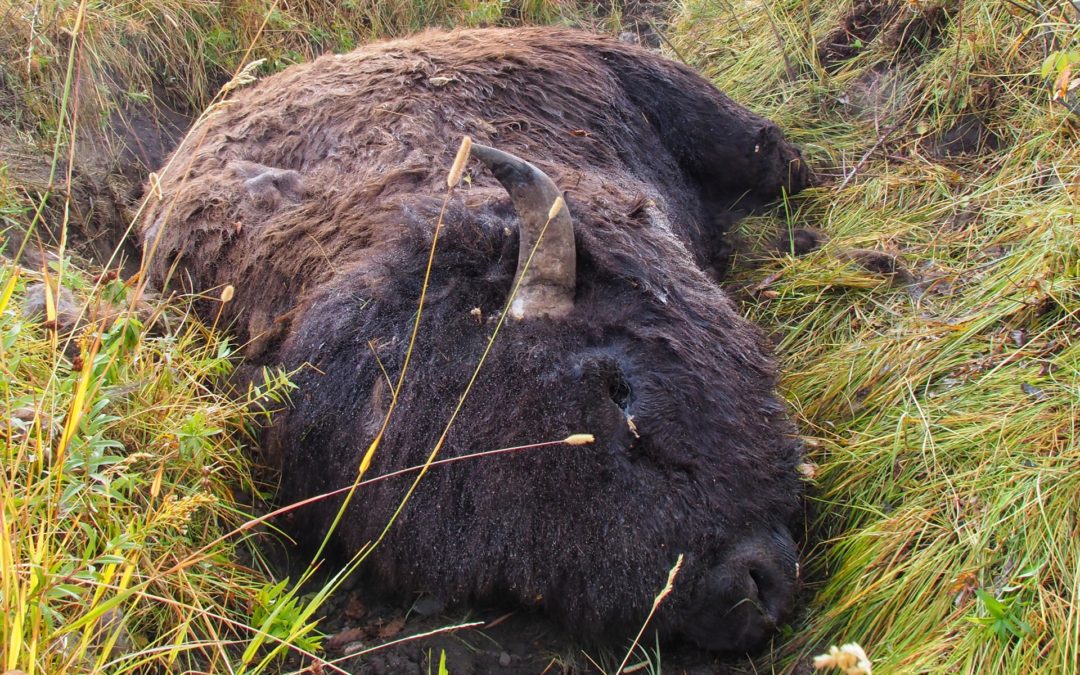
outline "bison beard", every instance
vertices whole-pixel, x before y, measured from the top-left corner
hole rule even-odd
[[[739,213],[806,185],[807,171],[775,126],[739,107],[685,67],[607,38],[558,28],[427,33],[292,67],[240,93],[190,134],[160,176],[160,199],[148,208],[140,229],[156,282],[201,291],[232,283],[238,290],[222,313],[246,348],[244,374],[269,364],[299,369],[294,400],[264,431],[263,447],[282,469],[282,504],[349,485],[391,399],[381,367],[393,376],[402,366],[448,171],[463,133],[535,164],[564,191],[576,242],[576,285],[564,315],[532,316],[505,325],[441,453],[442,458],[586,433],[597,436],[592,446],[559,446],[455,463],[433,469],[364,568],[381,585],[402,593],[425,590],[457,602],[505,600],[536,605],[586,639],[622,641],[639,627],[678,554],[686,555],[682,571],[651,625],[664,636],[684,636],[710,649],[745,650],[759,647],[791,610],[798,566],[791,532],[800,511],[799,442],[775,391],[775,370],[759,333],[708,276],[726,265],[725,233]],[[419,336],[393,421],[374,458],[369,477],[424,463],[468,380],[508,295],[518,262],[519,216],[505,188],[475,160],[468,185],[456,191],[446,211]],[[406,477],[359,489],[335,537],[348,553],[377,538],[410,482]],[[296,531],[317,540],[341,503],[326,501],[297,513]]]

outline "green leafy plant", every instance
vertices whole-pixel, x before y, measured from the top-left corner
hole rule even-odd
[[[1033,632],[1029,624],[1020,617],[1022,606],[1015,602],[1007,604],[989,592],[979,589],[974,592],[987,615],[970,617],[971,621],[979,625],[985,626],[999,639],[1007,641],[1031,636]]]
[[[295,594],[295,588],[290,588],[290,579],[285,579],[276,583],[264,585],[256,594],[252,602],[251,625],[266,635],[276,638],[281,642],[292,644],[308,652],[316,652],[320,649],[323,637],[314,630],[314,623],[307,625],[306,630],[296,631],[297,626],[305,626],[310,613],[302,605],[300,600]],[[252,645],[257,645],[257,641],[253,641]]]

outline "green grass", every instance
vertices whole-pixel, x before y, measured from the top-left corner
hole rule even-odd
[[[1077,44],[1077,19],[1068,3],[1055,4],[1038,17],[1000,3],[979,1],[947,6],[952,15],[934,46],[866,43],[851,60],[826,71],[814,50],[851,6],[802,0],[776,4],[687,2],[676,32],[679,51],[739,101],[777,120],[809,153],[824,183],[775,213],[791,227],[820,227],[833,238],[823,250],[805,258],[782,257],[748,274],[752,282],[770,281],[767,295],[745,309],[776,336],[784,373],[783,388],[807,433],[816,470],[808,608],[775,644],[770,667],[780,672],[841,642],[860,642],[881,672],[1000,672],[1073,671],[1080,660],[1080,615],[1072,601],[1080,591],[1080,236],[1077,182],[1080,172],[1075,116],[1051,100],[1049,83],[1040,72],[1047,55]],[[933,151],[933,142],[966,113],[978,114],[1001,140],[999,148],[950,158]],[[900,287],[844,261],[837,253],[852,247],[879,249],[901,255],[919,283]],[[883,72],[897,83],[894,96],[865,91]],[[766,232],[774,220],[756,217],[743,225],[751,239]],[[917,19],[928,5],[898,5],[902,20]]]
[[[46,325],[45,317],[27,317],[20,310],[43,283],[57,284],[58,267],[39,272],[9,264],[0,273],[0,406],[0,615],[0,668],[50,673],[95,671],[130,672],[153,666],[174,669],[199,663],[214,670],[235,641],[250,638],[250,623],[266,585],[265,571],[244,535],[223,536],[249,521],[236,497],[256,492],[247,458],[239,447],[252,406],[278,402],[288,383],[273,377],[268,388],[231,400],[212,388],[232,369],[230,343],[168,307],[142,320],[130,312],[102,322],[89,322],[69,340]],[[61,285],[76,294],[122,304],[130,291],[121,280],[95,282],[69,269]],[[175,327],[164,334],[147,328],[167,323]]]
[[[1078,122],[1068,94],[1054,102],[1054,86],[1077,48],[1077,16],[1067,1],[1038,6],[971,0],[949,5],[897,3],[899,30],[857,44],[846,62],[824,63],[816,49],[851,7],[817,0],[764,3],[685,0],[669,36],[680,55],[740,102],[776,120],[814,163],[822,184],[743,224],[747,240],[764,239],[777,223],[825,230],[832,238],[823,250],[802,258],[781,257],[741,272],[741,280],[763,287],[745,311],[775,337],[784,372],[783,388],[807,435],[814,483],[806,608],[756,665],[758,670],[791,671],[833,644],[860,642],[880,672],[997,672],[1072,671],[1080,659],[1080,521],[1080,238]],[[257,493],[243,445],[254,398],[281,399],[289,385],[275,375],[270,390],[227,399],[219,387],[234,364],[228,341],[189,317],[186,299],[158,302],[81,329],[70,344],[24,311],[32,282],[67,288],[84,307],[134,304],[138,281],[102,278],[66,254],[50,264],[4,262],[0,277],[0,668],[49,673],[197,668],[211,672],[273,672],[285,647],[315,650],[320,642],[310,620],[319,598],[298,598],[295,584],[272,578],[251,544],[254,529],[248,495]],[[31,180],[24,164],[0,158],[0,219],[4,230],[41,225],[60,233],[69,227],[72,173],[109,138],[106,120],[123,106],[169,99],[201,111],[230,77],[259,58],[263,74],[332,50],[430,25],[599,21],[593,10],[554,0],[430,2],[416,0],[282,3],[248,0],[221,5],[192,0],[136,2],[15,2],[0,13],[0,142],[12,135],[50,160]],[[951,158],[934,150],[943,135],[972,114],[999,138],[998,147]],[[852,247],[899,254],[918,282],[895,285],[842,257]]]

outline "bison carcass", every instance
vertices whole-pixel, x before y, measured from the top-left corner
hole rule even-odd
[[[152,278],[162,285],[205,291],[231,283],[237,291],[222,315],[245,345],[246,365],[298,368],[296,397],[264,432],[264,448],[280,461],[282,502],[310,497],[350,484],[393,399],[392,383],[403,366],[451,164],[464,134],[477,140],[466,180],[445,206],[417,340],[394,414],[367,477],[424,464],[466,386],[554,197],[562,191],[567,205],[552,221],[519,290],[518,298],[442,448],[440,459],[590,432],[594,445],[548,447],[447,464],[432,469],[364,568],[386,589],[429,591],[456,602],[501,600],[536,605],[584,638],[623,639],[639,627],[678,555],[686,556],[677,582],[651,625],[665,636],[683,635],[708,648],[740,650],[757,647],[791,611],[798,571],[792,533],[800,512],[799,441],[775,390],[775,369],[761,336],[710,277],[727,259],[726,233],[738,213],[804,187],[808,172],[776,126],[738,106],[684,66],[608,38],[564,29],[531,28],[428,33],[294,66],[239,93],[195,128],[162,172],[140,229]],[[408,475],[361,488],[350,504],[335,539],[350,552],[377,538],[411,483]],[[297,513],[295,531],[320,537],[342,502],[329,499]]]

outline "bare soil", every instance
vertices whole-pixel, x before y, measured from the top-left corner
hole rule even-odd
[[[612,670],[626,654],[580,644],[545,617],[528,609],[508,607],[469,608],[445,608],[437,598],[422,596],[409,603],[387,601],[359,585],[354,589],[341,592],[324,606],[325,620],[319,626],[329,636],[324,657],[346,671],[359,675],[420,674],[435,673],[444,654],[447,669],[455,675],[486,674],[503,675],[596,673],[597,669],[590,659]],[[667,645],[662,652],[662,672],[696,674],[748,672],[745,660],[714,655],[685,645]],[[482,621],[480,626],[417,637],[453,626]],[[639,651],[629,662],[630,666],[644,663]],[[651,653],[655,648],[651,642],[645,642]],[[642,665],[639,672],[651,672]],[[302,666],[297,660],[291,666]]]

